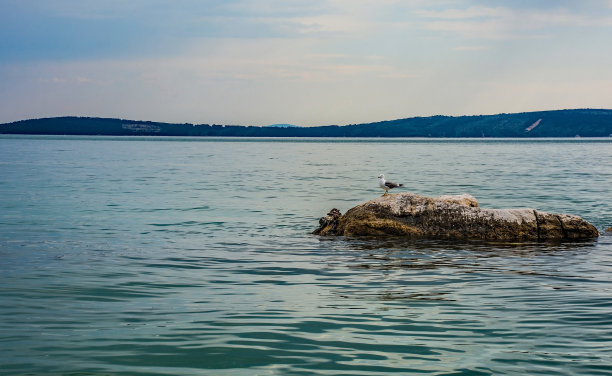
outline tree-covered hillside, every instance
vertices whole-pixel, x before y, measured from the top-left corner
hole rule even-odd
[[[250,126],[194,124],[177,124],[104,118],[76,117],[61,117],[25,120],[0,125],[0,133],[9,134],[85,135],[146,135],[169,136],[224,136],[247,137],[576,137],[605,137],[612,136],[612,110],[579,109],[491,115],[449,117],[444,116],[418,117],[370,123],[340,126],[296,127],[260,127]]]

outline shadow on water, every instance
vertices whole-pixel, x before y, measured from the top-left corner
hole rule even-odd
[[[488,257],[492,254],[500,256],[506,255],[511,256],[531,255],[535,252],[539,254],[552,254],[564,251],[575,251],[583,249],[589,249],[597,245],[598,239],[570,241],[531,241],[527,242],[513,241],[457,240],[408,239],[397,237],[388,237],[381,239],[370,237],[319,237],[319,242],[337,242],[340,249],[360,251],[391,251],[412,250],[421,252],[426,251],[434,252],[439,251],[469,251],[474,253],[474,257]]]

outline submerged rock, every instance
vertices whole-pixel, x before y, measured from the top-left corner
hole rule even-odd
[[[352,208],[342,215],[336,208],[319,220],[320,227],[312,234],[325,235],[354,236],[376,236],[391,235],[412,238],[469,239],[510,240],[560,240],[596,238],[599,234],[596,228],[588,222],[577,216],[562,214],[551,214],[527,208],[513,209],[492,209],[480,208],[476,199],[472,195],[441,196],[432,198],[410,193],[398,193],[377,198]]]

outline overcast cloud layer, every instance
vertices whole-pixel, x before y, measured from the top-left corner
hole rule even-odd
[[[304,125],[349,124],[415,116],[481,114],[572,108],[612,108],[612,0],[553,1],[391,0],[232,0],[228,1],[176,0],[97,0],[0,0],[0,122],[42,117],[69,115],[112,117],[173,122],[261,125],[280,123]]]

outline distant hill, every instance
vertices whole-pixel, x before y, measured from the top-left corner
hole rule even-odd
[[[311,127],[263,127],[230,125],[186,124],[178,124],[105,118],[75,117],[62,117],[24,120],[0,125],[0,133],[5,134],[85,135],[141,135],[164,136],[223,136],[248,137],[486,137],[612,137],[612,110],[596,109],[575,109],[507,114],[451,117],[445,116],[417,117],[379,122],[339,126],[335,125]]]
[[[289,124],[272,124],[270,125],[265,126],[268,127],[285,128],[293,128],[298,127],[300,126]]]

